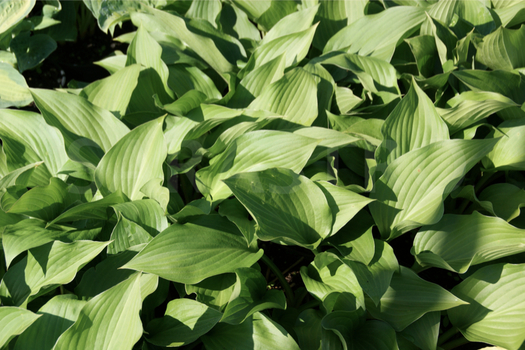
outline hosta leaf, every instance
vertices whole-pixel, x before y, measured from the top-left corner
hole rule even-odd
[[[109,111],[119,118],[125,115],[133,92],[137,84],[141,68],[139,64],[134,64],[122,69],[111,76],[94,82],[85,87],[81,92],[80,96],[85,98],[93,104]]]
[[[192,2],[190,7],[186,13],[185,16],[189,18],[194,18],[207,20],[211,24],[215,27],[217,27],[216,21],[218,16],[221,12],[222,5],[221,1],[217,0],[210,1],[198,1]]]
[[[61,335],[53,349],[58,350],[88,348],[124,350],[130,349],[139,339],[143,333],[141,321],[139,315],[141,308],[141,298],[140,273],[136,273],[126,280],[96,296],[84,305],[75,323]]]
[[[107,70],[110,74],[114,74],[125,67],[126,59],[127,61],[127,56],[121,52],[119,51],[115,51],[112,55],[105,58],[99,61],[93,63],[102,67]]]
[[[481,92],[467,91],[451,99],[447,102],[451,108],[436,108],[437,112],[445,121],[449,127],[450,133],[452,134],[488,117],[493,114],[510,107],[517,107],[518,105],[509,98],[497,93],[491,92]]]
[[[192,91],[197,91],[202,93],[206,96],[206,100],[220,100],[222,97],[216,86],[209,76],[199,69],[199,68],[182,64],[169,65],[169,76],[168,83],[173,90],[180,98]]]
[[[327,241],[327,243],[333,245],[339,252],[342,258],[349,260],[362,262],[363,264],[368,265],[372,260],[374,256],[374,247],[375,245],[372,230],[373,226],[375,225],[373,219],[367,211],[359,211],[347,226],[346,224],[341,230],[340,233],[331,237]]]
[[[496,215],[507,221],[510,221],[519,216],[521,207],[525,206],[525,192],[524,190],[509,183],[502,183],[500,184],[495,184],[488,187],[481,192],[479,196],[480,201],[486,201],[490,202]]]
[[[520,348],[525,340],[524,322],[525,318],[525,296],[524,292],[525,278],[523,272],[524,264],[515,265],[509,264],[494,264],[480,269],[457,286],[452,289],[453,293],[471,304],[463,306],[448,311],[448,315],[453,325],[457,327],[470,342],[485,342],[503,347],[510,350],[516,350]]]
[[[371,313],[373,317],[386,321],[397,331],[401,331],[428,312],[446,310],[467,303],[444,289],[438,285],[428,282],[420,278],[410,269],[400,266],[399,272],[394,274],[390,285],[377,306],[373,303],[366,302],[367,310]]]
[[[0,62],[0,108],[5,108],[13,106],[16,107],[22,107],[27,105],[32,102],[32,97],[30,93],[26,82],[23,76],[15,69],[7,63]]]
[[[331,235],[335,234],[345,225],[363,208],[373,200],[353,192],[326,182],[319,182],[315,182],[323,191],[328,201],[332,214],[335,218],[332,229]]]
[[[235,198],[223,201],[220,205],[219,210],[220,215],[227,218],[236,225],[247,241],[251,246],[252,242],[254,245],[256,241],[256,231],[257,227],[255,222],[249,219],[249,214],[245,207]]]
[[[494,10],[498,16],[500,20],[503,27],[511,27],[524,22],[525,20],[525,5],[520,1],[504,1],[500,3],[504,4],[504,7],[496,7]]]
[[[419,264],[423,266],[435,266],[463,274],[471,265],[475,265],[525,251],[525,240],[524,231],[514,227],[499,218],[487,216],[475,212],[470,215],[446,215],[435,225],[423,227],[417,234],[414,240],[414,253]]]
[[[158,275],[163,278],[182,283],[196,283],[208,277],[228,272],[232,272],[237,268],[250,266],[260,259],[264,251],[248,247],[244,238],[238,235],[236,227],[225,219],[218,216],[206,216],[192,223],[188,223],[184,225],[174,224],[154,238],[140,253],[123,267],[126,268],[148,272]]]
[[[246,13],[233,4],[223,3],[220,18],[221,27],[224,32],[239,39],[250,39],[258,42],[261,39],[261,35],[254,24],[249,19]]]
[[[492,33],[484,37],[482,42],[478,44],[476,58],[481,63],[494,70],[500,69],[507,70],[523,67],[525,66],[525,56],[520,49],[521,44],[525,39],[525,27],[522,26],[520,29],[515,30],[503,28],[501,27]]]
[[[432,102],[413,80],[409,91],[388,117],[382,127],[383,140],[381,144],[377,149],[375,157],[378,164],[378,170],[381,171],[384,169],[396,159],[409,152],[431,144],[437,141],[441,141],[449,139],[448,128],[436,111]]]
[[[436,142],[424,147],[409,152],[393,161],[377,181],[369,197],[379,200],[369,204],[371,213],[383,237],[392,239],[415,227],[437,223],[443,214],[443,200],[466,172],[494,147],[497,140],[448,140]],[[455,155],[452,159],[451,154]]]
[[[344,51],[358,54],[362,56],[372,56],[389,62],[399,41],[408,36],[417,29],[426,18],[425,11],[421,7],[403,6],[397,7],[393,7],[374,15],[368,15],[354,22],[341,30],[331,37],[323,49],[323,53],[334,51]]]
[[[274,349],[281,348],[291,350],[301,350],[291,335],[281,326],[264,314],[258,312],[239,325],[231,325],[223,323],[217,324],[212,330],[202,337],[202,340],[208,350],[231,349],[243,350],[262,349]]]
[[[30,180],[34,170],[39,166],[43,164],[43,162],[38,162],[36,163],[30,164],[9,173],[0,179],[0,189],[4,190],[12,186],[27,186]]]
[[[143,195],[140,190],[148,181],[158,178],[163,178],[162,166],[167,154],[167,150],[162,130],[163,118],[159,118],[135,128],[112,147],[104,156],[100,162],[95,172],[95,181],[100,192],[106,196],[118,190],[122,191],[126,195],[132,200],[142,199]]]
[[[44,187],[35,187],[21,196],[9,209],[9,213],[22,214],[38,218],[46,221],[50,221],[58,216],[63,210],[67,204],[68,187],[63,181],[57,178],[51,178],[49,185]]]
[[[151,199],[146,199],[135,201],[116,204],[111,207],[119,214],[143,227],[150,235],[155,236],[160,232],[168,228],[168,223],[163,210],[157,202]]]
[[[45,163],[38,167],[32,175],[31,183],[41,185],[48,184],[50,176],[56,176],[64,165],[68,160],[64,143],[64,139],[58,130],[48,125],[42,117],[38,114],[30,112],[18,110],[2,109],[0,112],[0,134],[6,155],[6,160],[9,171],[13,171],[23,166],[41,161]]]
[[[59,241],[54,241],[28,251],[28,255],[19,262],[12,266],[4,276],[0,288],[0,293],[4,304],[11,305],[23,305],[27,300],[27,298],[38,293],[41,288],[55,284],[66,284],[73,280],[78,270],[101,252],[110,242],[77,241],[70,243],[63,243]]]
[[[29,13],[36,3],[36,0],[25,0],[23,1],[5,1],[0,4],[0,34],[5,32],[16,25],[20,21],[29,14]],[[5,344],[0,344],[1,347]]]
[[[311,125],[317,117],[317,85],[312,75],[302,68],[296,68],[287,73],[279,80],[268,86],[247,108],[258,110],[257,109],[265,110],[276,113],[283,116],[283,118],[291,122],[307,126]]]
[[[148,334],[147,340],[152,343],[159,346],[177,347],[191,343],[212,329],[222,317],[221,313],[197,301],[186,299],[176,299],[169,302],[164,316],[153,320],[147,325],[146,330]]]
[[[525,139],[525,122],[520,119],[515,120],[509,120],[499,124],[497,130],[492,130],[487,137],[491,137],[496,138],[501,137],[496,145],[490,153],[483,160],[483,166],[490,171],[499,170],[525,170],[525,152],[521,146]]]
[[[237,173],[259,171],[275,167],[287,168],[297,173],[303,168],[310,157],[316,146],[315,140],[302,136],[278,131],[263,130],[250,132],[237,138],[228,146],[224,152],[210,161],[210,166],[203,168],[196,173],[197,185],[202,193],[215,201],[224,199],[231,195],[231,190],[221,181]]]
[[[272,29],[267,32],[262,40],[261,39],[260,45],[263,45],[278,38],[291,34],[300,32],[306,30],[311,27],[315,15],[319,6],[313,6],[308,8],[292,13],[284,17],[272,27]]]
[[[257,4],[249,0],[233,0],[234,4],[247,13],[249,17],[261,27],[266,32],[268,31],[284,17],[296,11],[298,5],[294,1],[284,0],[286,1],[274,0],[262,0],[257,2]]]
[[[0,310],[0,347],[7,345],[12,338],[20,334],[25,330],[41,316],[36,314],[35,314],[28,310],[21,308],[15,307],[11,307],[3,306]]]
[[[17,340],[15,346],[15,350],[31,349],[38,350],[52,350],[59,336],[71,326],[77,319],[81,310],[86,302],[78,300],[73,294],[55,296],[37,311],[40,315],[39,319],[32,324]]]
[[[459,17],[476,28],[479,33],[486,35],[492,32],[496,28],[496,24],[491,13],[483,1],[457,1],[457,6],[456,10]]]
[[[237,280],[235,273],[227,273],[225,274],[209,277],[198,283],[190,285],[188,284],[185,285],[185,290],[187,294],[196,294],[196,300],[205,304],[218,310],[223,308],[229,301]]]
[[[108,247],[107,254],[116,254],[124,251],[131,247],[148,243],[154,238],[139,225],[119,215],[119,221],[112,231],[110,239],[112,242]]]
[[[436,350],[438,341],[441,312],[429,312],[403,330],[400,334],[423,350]]]
[[[44,89],[31,89],[35,103],[42,113],[47,123],[59,129],[64,137],[66,149],[71,157],[78,161],[87,161],[96,165],[104,153],[108,151],[116,142],[129,132],[129,129],[112,114],[108,111],[94,105],[82,97]]]
[[[323,311],[311,309],[305,309],[297,318],[296,323],[293,328],[297,336],[299,345],[302,350],[317,350],[321,347],[322,331],[321,323],[323,316]]]
[[[420,76],[429,77],[433,75],[435,67],[435,59],[438,54],[436,44],[436,40],[434,36],[430,35],[421,35],[419,36],[413,37],[405,40],[408,44],[416,60],[416,62],[419,72]]]
[[[351,268],[345,264],[333,253],[324,252],[317,255],[313,262],[306,267],[301,267],[301,276],[308,291],[318,299],[323,301],[333,292],[345,293],[353,302],[353,307],[351,311],[359,309],[360,307],[364,309],[365,304],[363,291],[360,286],[357,277]]]
[[[49,36],[45,34],[37,34],[30,36],[30,31],[24,31],[13,38],[10,47],[11,51],[15,54],[19,71],[22,72],[35,67],[51,54],[57,47],[57,43]]]
[[[238,200],[244,205],[254,218],[258,225],[257,237],[262,240],[282,240],[289,243],[307,247],[315,247],[326,237],[330,234],[332,223],[332,214],[326,198],[321,190],[310,180],[303,176],[295,174],[292,170],[286,169],[274,168],[258,172],[240,173],[223,181],[232,191]]]
[[[335,90],[335,96],[338,109],[343,114],[347,113],[356,107],[360,105],[364,100],[353,94],[352,90],[348,88],[338,86]]]

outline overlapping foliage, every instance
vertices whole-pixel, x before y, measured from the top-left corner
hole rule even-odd
[[[81,2],[45,1],[41,16],[28,16],[36,0],[0,1],[0,240],[0,348],[43,350],[73,349],[150,350],[178,347],[185,349],[422,350],[451,349],[473,341],[512,350],[525,350],[525,216],[519,211],[525,204],[525,109],[524,2],[509,0],[262,1],[85,0]],[[115,39],[130,44],[126,53],[118,52],[96,63],[109,71],[108,78],[57,90],[30,88],[21,73],[40,64],[56,47],[56,42],[85,35],[91,13],[102,31],[112,33],[124,21],[131,21],[136,29]],[[280,260],[291,251],[305,255],[289,269],[300,273],[300,283],[279,271]]]

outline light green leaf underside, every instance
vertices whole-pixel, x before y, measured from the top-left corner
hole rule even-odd
[[[514,227],[499,218],[487,216],[475,212],[470,215],[445,215],[441,221],[435,225],[423,227],[416,236],[414,242],[414,253],[419,263],[423,266],[434,266],[460,273],[466,272],[470,266],[512,255],[525,251],[525,231]]]
[[[263,251],[249,248],[243,237],[238,235],[236,227],[225,219],[218,216],[207,216],[195,223],[188,223],[184,225],[174,224],[154,238],[140,253],[123,267],[152,273],[169,280],[191,284],[199,282],[208,277],[228,272],[232,272],[239,267],[249,267],[262,256]]]
[[[378,200],[370,204],[371,213],[383,237],[394,238],[409,230],[419,226],[437,223],[443,214],[443,200],[467,171],[492,149],[497,140],[447,140],[433,143],[427,146],[409,152],[392,162],[375,184],[370,197]],[[451,158],[449,154],[456,155]]]
[[[240,173],[223,181],[232,191],[238,200],[247,208],[258,224],[257,237],[262,240],[282,240],[288,243],[295,244],[306,247],[315,247],[326,237],[330,234],[332,225],[332,214],[325,196],[321,190],[311,180],[288,169],[274,168],[258,172]]]
[[[457,327],[470,342],[485,342],[511,350],[519,350],[525,340],[525,276],[523,272],[524,264],[495,264],[483,268],[477,271],[453,289],[452,292],[461,298],[469,302],[471,304],[449,310],[448,315],[453,325]]]

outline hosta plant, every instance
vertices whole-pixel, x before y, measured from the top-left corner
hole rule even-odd
[[[371,350],[525,349],[525,216],[520,210],[525,204],[525,82],[525,2],[509,0],[259,1],[88,0],[74,3],[79,23],[62,26],[59,10],[73,5],[49,0],[40,20],[29,14],[36,1],[0,1],[0,249],[0,349],[39,350],[107,349],[112,350],[202,349]],[[106,78],[55,90],[29,87],[22,73],[40,62],[27,63],[16,51],[22,38],[36,43],[39,35],[58,35],[69,28],[85,28],[92,14],[100,30],[110,35],[127,20],[134,28],[114,39],[128,45],[126,54],[119,51],[95,63],[109,71]],[[48,24],[49,34],[35,33]]]

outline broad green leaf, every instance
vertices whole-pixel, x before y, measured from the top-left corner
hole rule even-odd
[[[484,119],[495,113],[507,108],[519,106],[514,101],[498,93],[490,92],[467,91],[449,100],[447,103],[451,108],[436,108],[437,112],[445,121],[449,127],[450,133],[452,134]]]
[[[307,309],[300,313],[293,328],[297,336],[299,345],[302,350],[317,350],[321,347],[322,331],[321,323],[323,316],[323,311],[311,309]]]
[[[97,20],[98,26],[103,32],[107,34],[108,30],[113,33],[115,26],[122,21],[129,19],[130,13],[138,10],[143,6],[142,2],[119,0],[109,2],[98,0],[83,0],[83,2]]]
[[[162,105],[160,101],[155,101],[158,107],[173,115],[184,116],[194,109],[199,107],[201,103],[205,102],[207,100],[207,96],[203,93],[197,90],[191,90],[187,92],[174,102],[170,104]]]
[[[185,290],[187,294],[196,294],[196,300],[218,310],[223,309],[229,301],[237,279],[234,273],[225,274],[209,277],[198,283],[194,284],[185,284]]]
[[[421,24],[426,18],[424,9],[418,7],[406,6],[399,6],[390,8],[377,14],[365,16],[342,29],[329,39],[322,52],[325,53],[336,51],[344,51],[358,54],[362,56],[370,56],[379,58],[388,62],[390,61],[397,46],[398,42],[407,37],[419,28]]]
[[[351,268],[342,262],[334,253],[324,252],[317,255],[312,263],[305,267],[301,267],[301,276],[308,291],[319,300],[324,301],[334,292],[342,293],[348,296],[353,303],[350,312],[361,308],[365,309],[365,303],[363,291],[359,284],[357,277]]]
[[[327,200],[323,192],[311,180],[288,169],[271,168],[263,171],[237,174],[223,181],[236,197],[247,209],[254,218],[258,226],[256,234],[259,239],[267,241],[272,240],[281,240],[288,243],[308,247],[317,247],[322,239],[326,238],[330,234],[332,226],[332,214]]]
[[[428,312],[446,310],[461,305],[469,304],[436,284],[428,282],[420,278],[410,269],[400,266],[399,272],[393,275],[390,286],[380,300],[377,306],[373,303],[367,302],[367,311],[371,313],[373,317],[388,322],[397,332],[401,331]]]
[[[35,169],[31,177],[30,184],[35,185],[44,185],[48,183],[51,176],[57,176],[61,169],[68,160],[63,137],[56,129],[48,125],[41,115],[34,113],[20,110],[2,109],[0,112],[0,134],[6,155],[7,167],[11,172],[29,164],[42,161],[45,163]]]
[[[43,161],[27,165],[23,167],[13,171],[7,174],[0,179],[0,188],[2,191],[12,186],[27,186],[30,180],[34,170],[39,166],[43,164]]]
[[[59,129],[64,137],[67,152],[72,159],[83,162],[87,161],[96,165],[105,151],[106,152],[130,130],[112,114],[108,111],[94,105],[84,98],[77,96],[44,89],[30,89],[35,102],[47,123]]]
[[[522,26],[520,29],[514,30],[501,27],[492,33],[484,37],[482,42],[478,44],[476,58],[481,63],[494,70],[500,69],[507,70],[511,70],[525,66],[525,56],[520,48],[522,43],[525,39],[525,27]]]
[[[57,178],[51,178],[49,185],[44,187],[36,187],[23,194],[10,208],[8,212],[16,214],[23,214],[29,216],[38,218],[45,221],[51,221],[60,215],[66,207],[67,203],[68,187],[63,181]]]
[[[372,215],[383,237],[392,239],[415,227],[437,223],[443,215],[443,200],[448,195],[463,176],[485,155],[493,148],[497,140],[448,140],[436,142],[424,147],[409,152],[393,161],[374,185],[374,189],[369,197],[378,200],[369,204]],[[451,159],[450,154],[455,154]]]
[[[284,1],[278,0],[260,0],[255,3],[249,0],[234,0],[233,3],[246,13],[263,31],[267,32],[284,17],[296,11],[298,5],[295,1],[285,0]]]
[[[221,1],[217,0],[206,1],[198,0],[192,2],[190,7],[184,16],[186,17],[206,20],[215,27],[217,27],[216,21],[220,13],[221,13],[222,5]]]
[[[477,31],[483,35],[486,35],[492,32],[496,29],[496,24],[492,15],[483,0],[477,0],[475,1],[457,1],[456,14],[462,19],[476,28]]]
[[[416,61],[420,76],[429,77],[433,76],[435,68],[435,59],[438,54],[436,44],[436,38],[431,35],[422,35],[414,37],[405,40],[408,44]]]
[[[41,220],[27,219],[19,222],[13,225],[6,226],[2,234],[2,243],[7,268],[9,266],[15,257],[26,250],[40,246],[59,238],[67,234],[67,232],[44,228],[45,224]]]
[[[12,338],[22,333],[41,316],[33,313],[30,311],[22,308],[3,306],[0,310],[0,347],[4,348]]]
[[[317,145],[316,141],[306,137],[278,131],[262,130],[250,132],[237,138],[228,146],[224,152],[210,161],[210,166],[200,169],[196,174],[197,185],[202,193],[214,201],[224,199],[231,195],[231,190],[221,181],[241,172],[261,171],[269,168],[278,167],[287,168],[297,173],[303,168]]]
[[[56,350],[92,348],[97,349],[110,349],[121,350],[130,349],[141,338],[143,331],[139,314],[141,309],[141,298],[140,273],[136,273],[126,280],[96,296],[84,305],[75,323],[61,335],[53,349]]]
[[[0,34],[4,33],[16,25],[20,21],[27,16],[36,3],[36,0],[10,0],[6,1],[2,1],[0,4]],[[4,345],[5,344],[0,344],[0,347]]]
[[[79,269],[90,261],[102,251],[110,242],[77,241],[70,243],[63,243],[59,241],[54,241],[28,251],[28,255],[19,262],[12,266],[4,276],[0,288],[0,292],[4,305],[23,305],[29,297],[38,293],[41,289],[54,284],[66,284],[72,281]]]
[[[501,7],[495,7],[494,11],[498,16],[500,20],[503,27],[512,27],[518,24],[525,22],[525,4],[520,1],[499,1],[505,6]]]
[[[237,68],[233,65],[237,62],[229,62],[213,40],[203,35],[200,35],[190,29],[182,17],[151,8],[147,8],[145,13],[133,13],[131,17],[135,24],[142,24],[149,32],[158,31],[162,31],[179,39],[186,44],[198,55],[215,70],[224,77],[229,73],[234,72]]]
[[[313,46],[322,51],[328,40],[340,30],[365,16],[365,10],[369,0],[360,0],[350,1],[338,0],[336,1],[319,1],[320,5],[315,18],[315,22],[320,21],[316,34],[313,41]]]
[[[317,11],[319,6],[314,6],[292,13],[284,17],[272,27],[272,29],[267,32],[264,37],[259,44],[262,46],[263,45],[278,38],[291,34],[301,32],[310,28],[314,19],[314,17]]]
[[[102,67],[107,70],[110,74],[114,74],[125,67],[125,64],[127,60],[127,56],[121,52],[119,51],[115,51],[112,55],[100,60],[93,63]]]
[[[525,139],[525,122],[520,119],[515,120],[509,120],[499,124],[497,130],[492,130],[486,138],[499,138],[499,140],[491,152],[489,152],[482,162],[484,167],[490,171],[501,170],[521,170],[525,169],[525,152],[521,146]]]
[[[111,148],[104,156],[101,160],[95,172],[95,181],[99,190],[104,197],[114,192],[120,190],[132,200],[142,199],[143,195],[140,190],[148,181],[158,178],[163,178],[162,166],[167,154],[167,150],[162,130],[162,126],[164,118],[160,118],[144,124],[134,129],[126,135]]]
[[[445,215],[437,224],[423,227],[417,234],[414,240],[414,254],[419,264],[423,266],[434,266],[460,273],[465,273],[470,266],[512,255],[525,251],[525,240],[524,231],[514,227],[497,217],[485,216],[475,212],[470,215]]]
[[[270,41],[266,41],[257,48],[250,59],[255,64],[255,68],[260,67],[266,63],[282,55],[286,56],[285,63],[285,67],[295,66],[305,58],[307,54],[314,36],[317,25],[317,23],[307,29],[297,32],[277,37]]]
[[[236,199],[233,199],[228,199],[224,201],[220,204],[219,211],[220,215],[227,218],[236,225],[245,238],[249,245],[256,244],[256,229],[257,227],[254,221],[249,220],[249,214],[245,207]]]
[[[400,334],[423,350],[436,350],[437,346],[440,325],[441,313],[436,311],[437,312],[429,312],[403,330]]]
[[[356,107],[360,105],[363,101],[363,99],[355,95],[354,94],[351,89],[337,86],[335,90],[335,96],[338,109],[343,114],[347,113]]]
[[[491,203],[495,214],[508,222],[519,216],[521,207],[525,206],[525,192],[524,190],[509,183],[503,183],[499,184],[495,184],[488,187],[481,192],[479,196],[480,201],[487,201]]]
[[[331,235],[335,234],[345,225],[363,208],[374,200],[365,197],[353,192],[326,182],[315,182],[323,191],[326,197],[332,213],[335,219],[332,228]]]
[[[396,159],[409,152],[431,144],[438,141],[449,140],[448,128],[437,112],[432,102],[413,80],[409,91],[388,117],[382,127],[383,140],[376,152],[375,157],[378,164],[378,170],[381,172],[389,166]]]
[[[312,75],[302,68],[296,68],[285,74],[282,78],[268,86],[248,107],[255,110],[259,109],[276,113],[283,116],[287,121],[307,126],[311,126],[317,116],[317,85]]]
[[[30,31],[24,31],[16,36],[11,42],[10,49],[15,54],[19,71],[22,72],[35,67],[51,54],[57,47],[57,43],[49,36],[45,34],[37,34],[30,36]]]
[[[523,290],[525,279],[523,272],[524,264],[515,265],[509,264],[494,264],[480,269],[457,286],[452,289],[453,294],[471,303],[448,311],[448,315],[453,325],[459,328],[462,333],[470,342],[484,342],[503,347],[510,350],[517,350],[521,348],[525,338],[524,324],[525,316],[525,294]]]
[[[152,343],[159,346],[177,347],[191,343],[212,329],[222,317],[221,313],[197,301],[186,299],[176,299],[169,302],[164,316],[153,320],[145,327],[148,334],[147,340]]]
[[[77,319],[86,301],[77,300],[76,295],[70,294],[55,296],[39,309],[38,313],[40,316],[17,340],[15,346],[15,350],[33,349],[34,350],[52,350],[59,336],[71,326]]]
[[[124,251],[134,246],[138,246],[149,242],[154,238],[139,225],[119,215],[118,223],[115,226],[110,237],[111,243],[108,247],[107,254],[116,254]]]
[[[168,228],[168,223],[163,210],[157,202],[151,199],[144,199],[135,201],[116,204],[111,206],[115,211],[115,212],[132,221],[138,224],[146,230],[150,235],[154,236]]]
[[[33,100],[28,88],[25,78],[15,69],[10,65],[6,63],[0,62],[0,108],[5,108],[13,106],[16,107],[22,107],[30,104]]]
[[[85,87],[81,92],[80,96],[85,98],[93,104],[111,112],[116,116],[120,118],[125,115],[133,92],[137,84],[141,68],[139,64],[129,66],[120,70],[111,76],[94,82]]]
[[[93,201],[94,202],[83,203],[73,207],[64,212],[53,220],[48,223],[48,225],[90,219],[108,220],[112,214],[108,210],[109,207],[116,204],[125,202],[127,200],[120,190],[113,193],[99,200]]]
[[[250,21],[246,13],[241,10],[234,4],[222,3],[222,10],[220,16],[220,23],[223,31],[226,33],[239,39],[250,39],[258,42],[261,38],[261,34],[254,24]]]
[[[236,227],[225,219],[218,216],[206,216],[201,219],[184,225],[174,224],[154,238],[140,253],[123,267],[127,268],[152,273],[166,279],[178,282],[191,284],[199,282],[208,277],[228,272],[232,272],[237,268],[250,266],[260,259],[264,251],[248,247],[243,237],[238,235]]]
[[[205,94],[207,100],[213,101],[214,100],[220,100],[222,97],[215,84],[208,75],[206,75],[203,71],[196,67],[190,66],[183,64],[169,65],[169,74],[170,72],[168,83],[173,90],[179,97],[179,98],[191,91],[196,90]]]
[[[219,323],[209,332],[201,338],[206,348],[210,350],[231,349],[241,350],[266,349],[276,349],[301,350],[291,335],[280,325],[262,313],[258,312],[239,325],[231,325],[224,323]]]
[[[391,326],[384,322],[376,320],[370,320],[360,325],[355,325],[355,328],[348,327],[353,320],[352,316],[348,317],[349,312],[337,311],[324,317],[322,323],[324,328],[332,330],[338,335],[345,349],[366,350],[370,349],[385,350],[399,350],[396,340],[396,333]]]
[[[229,302],[223,311],[221,322],[232,324],[240,324],[248,317],[257,312],[266,309],[286,309],[286,299],[282,291],[274,290],[267,290],[267,283],[263,275],[258,271],[252,268],[237,268],[235,272],[237,279]]]

